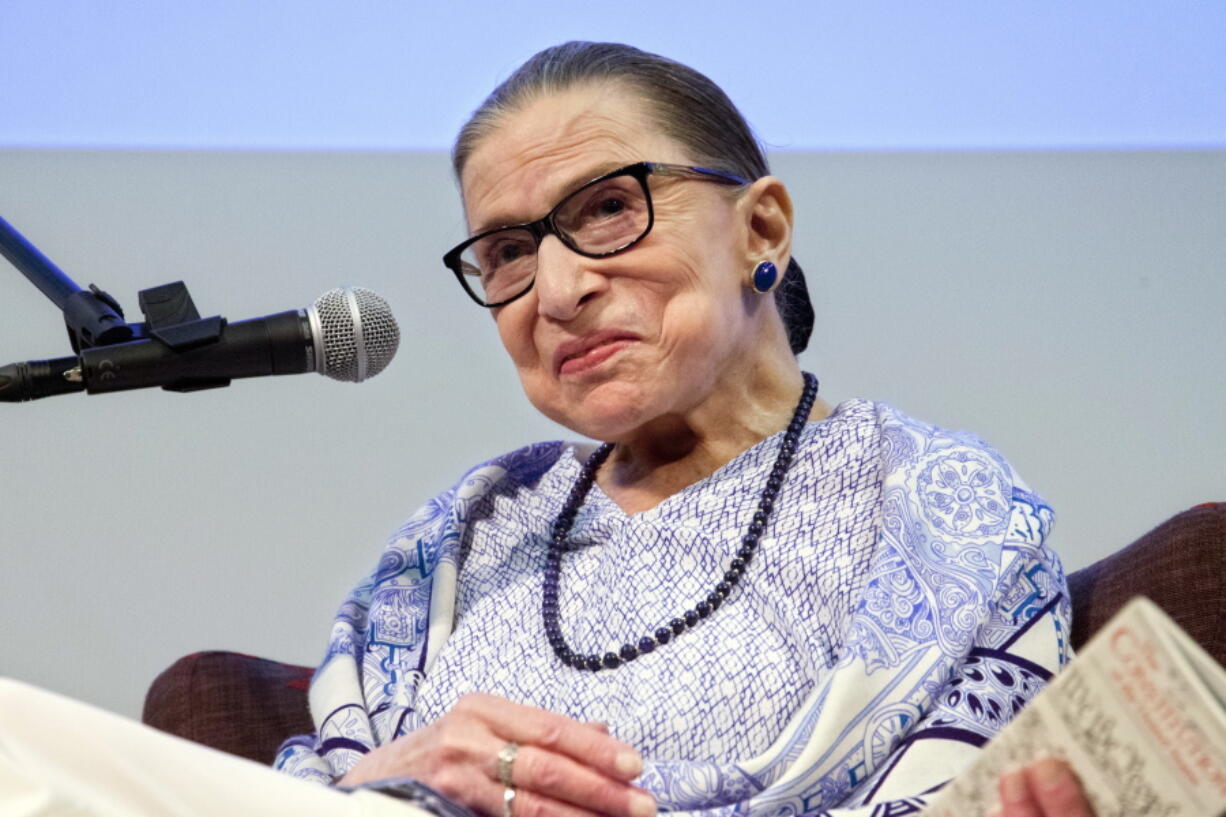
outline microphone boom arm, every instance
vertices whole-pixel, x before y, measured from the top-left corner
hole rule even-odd
[[[89,289],[83,289],[78,285],[4,219],[0,216],[0,252],[47,297],[63,312],[73,350],[128,341],[139,335],[138,328],[125,322],[121,307],[113,298],[92,284]]]

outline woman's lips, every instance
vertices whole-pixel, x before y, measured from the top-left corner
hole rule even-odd
[[[555,369],[559,375],[576,375],[595,368],[622,349],[636,341],[637,337],[623,331],[605,330],[562,344],[555,354],[556,365]]]

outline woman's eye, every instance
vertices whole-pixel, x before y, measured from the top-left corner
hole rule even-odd
[[[600,202],[597,209],[599,214],[607,216],[615,215],[620,213],[624,210],[626,206],[624,201],[618,198],[609,197]]]
[[[606,194],[589,200],[583,215],[583,222],[589,225],[616,218],[625,214],[630,206],[625,197],[619,194]]]
[[[510,263],[523,255],[523,249],[521,245],[515,244],[506,244],[499,248],[495,259],[498,264]]]
[[[645,210],[645,203],[637,181],[626,176],[593,184],[573,195],[560,206],[555,217],[555,223],[560,230],[572,236],[580,234],[589,235],[594,231],[625,230],[627,224],[637,221]]]
[[[488,275],[500,268],[517,261],[530,253],[531,249],[524,241],[504,240],[487,247],[482,259],[481,268],[484,275]]]

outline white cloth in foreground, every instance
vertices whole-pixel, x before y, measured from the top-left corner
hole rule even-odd
[[[427,817],[431,813],[375,792],[362,791],[346,794],[288,778],[260,764],[200,746],[93,707],[12,680],[0,679],[0,816],[15,817],[227,817]]]
[[[442,716],[465,692],[482,691],[586,720],[606,721],[614,735],[637,747],[648,761],[641,781],[668,811],[783,817],[886,803],[889,815],[919,811],[925,794],[949,779],[1068,660],[1069,599],[1060,563],[1044,545],[1053,515],[999,454],[973,435],[936,429],[882,404],[853,399],[822,422],[808,424],[754,561],[725,604],[691,631],[618,669],[590,673],[562,666],[548,645],[541,621],[541,586],[549,531],[582,465],[574,449],[557,442],[524,448],[475,468],[406,523],[386,549],[377,567],[342,606],[309,697],[319,733],[286,742],[274,765],[295,776],[326,782],[345,772],[367,751]],[[628,517],[595,485],[575,520],[561,568],[561,628],[575,651],[602,654],[656,630],[709,593],[739,546],[784,435],[777,433],[651,510]]]

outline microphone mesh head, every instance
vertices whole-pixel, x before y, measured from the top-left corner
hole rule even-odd
[[[317,371],[333,379],[349,382],[360,382],[381,372],[393,358],[399,343],[399,329],[388,305],[382,297],[367,289],[355,287],[330,290],[319,297],[311,308],[314,318]]]

